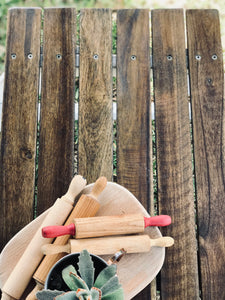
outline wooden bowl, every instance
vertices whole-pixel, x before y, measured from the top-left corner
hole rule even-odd
[[[149,252],[144,253],[130,254],[125,255],[117,265],[118,267],[118,277],[124,289],[126,300],[131,299],[143,289],[153,280],[162,267],[165,255],[165,249],[158,247],[152,247]],[[148,213],[131,192],[116,183],[108,182],[106,187],[99,197],[99,201],[101,206],[97,214],[98,216],[109,215],[115,215],[137,213],[141,213],[145,216],[149,217]],[[23,253],[37,229],[39,228],[48,211],[46,211],[41,215],[25,227],[12,238],[3,250],[0,256],[0,287],[3,286],[10,273]],[[145,234],[148,234],[152,238],[157,238],[162,236],[158,228],[154,227],[145,228]],[[91,191],[93,184],[89,184],[81,193],[87,194]],[[111,257],[110,256],[101,256],[106,261]]]

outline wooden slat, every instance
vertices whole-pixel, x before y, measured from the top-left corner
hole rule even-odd
[[[130,190],[141,202],[145,208],[149,210],[150,204],[150,164],[149,157],[151,152],[150,147],[151,134],[150,129],[150,63],[149,59],[150,55],[149,32],[149,10],[118,10],[117,17],[117,143],[117,182]],[[150,289],[148,288],[134,298],[136,299],[150,299]]]
[[[112,25],[110,9],[82,9],[80,19],[80,77],[79,86],[80,90],[79,109],[79,137],[78,160],[78,167],[79,173],[85,177],[89,183],[94,181],[101,175],[106,176],[108,180],[112,180],[112,63],[111,52],[112,44],[111,31]]]
[[[157,10],[152,12],[153,57],[153,65],[156,118],[156,136],[157,158],[158,186],[158,205],[160,214],[169,214],[172,218],[172,225],[162,230],[163,235],[168,235],[174,237],[175,241],[174,246],[166,251],[166,256],[164,265],[161,274],[161,291],[162,299],[198,299],[198,281],[194,210],[191,152],[190,135],[190,127],[188,106],[187,83],[186,57],[185,52],[185,37],[183,12],[182,8],[177,10]]]
[[[2,138],[0,168],[0,225],[1,235],[0,239],[1,247],[20,229],[32,220],[33,216],[33,209],[35,170],[36,136],[38,86],[39,70],[40,40],[41,14],[41,9],[34,9],[10,9],[8,15],[7,49],[5,73],[5,80],[4,97],[2,121]]]
[[[73,168],[74,118],[75,68],[75,52],[76,22],[75,9],[69,8],[55,9],[51,8],[44,11],[43,48],[42,88],[41,97],[41,119],[40,142],[38,180],[38,192],[37,213],[39,214],[52,205],[57,198],[62,196],[67,190],[73,174]]]
[[[225,269],[224,265],[225,259],[225,211],[224,200],[225,198],[224,155],[224,79],[223,62],[218,11],[214,10],[189,10],[187,13],[187,23],[189,56],[192,106],[193,116],[194,142],[194,149],[196,172],[196,180],[198,216],[199,244],[201,279],[202,299],[225,299],[224,281],[225,275]]]
[[[146,208],[148,207],[149,195],[149,135],[150,137],[149,126],[150,94],[150,67],[149,56],[150,52],[149,47],[149,14],[148,10],[119,10],[117,16],[117,117],[118,161],[117,172],[118,182],[129,189],[142,203]]]

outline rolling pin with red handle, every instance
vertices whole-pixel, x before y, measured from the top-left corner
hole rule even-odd
[[[46,238],[55,237],[67,234],[73,235],[76,238],[83,238],[96,237],[117,235],[126,234],[136,233],[140,233],[144,232],[145,227],[152,226],[166,226],[171,224],[171,217],[167,215],[163,215],[151,217],[144,217],[140,214],[128,214],[130,215],[107,216],[102,216],[90,218],[74,218],[73,223],[67,226],[47,226],[42,229],[42,235]]]
[[[133,253],[146,252],[150,251],[150,248],[154,246],[161,247],[171,247],[174,243],[174,239],[170,237],[163,237],[152,239],[147,235],[129,235],[131,236],[108,237],[97,238],[79,239],[70,239],[68,244],[61,246],[57,246],[53,244],[45,245],[42,248],[43,254],[50,255],[61,252],[70,253],[80,252],[84,249],[88,250],[91,253],[97,255],[107,255],[116,253],[119,249],[123,248],[126,253]]]
[[[102,176],[98,178],[89,194],[83,194],[79,199],[73,210],[67,220],[65,224],[66,225],[70,224],[74,218],[91,217],[95,216],[100,207],[100,204],[98,200],[98,197],[107,185],[107,178]],[[26,300],[32,300],[36,299],[35,295],[38,290],[43,289],[46,278],[50,270],[55,263],[64,256],[63,253],[59,253],[55,255],[50,255],[45,256],[41,263],[35,272],[33,277],[36,281],[36,286],[31,293],[27,296]],[[55,247],[59,247],[67,243],[71,235],[65,235],[59,237],[55,239],[54,243],[49,245]]]
[[[63,224],[73,208],[74,201],[75,197],[79,194],[86,185],[86,181],[83,177],[78,175],[73,178],[71,182],[68,190],[66,194],[57,200],[52,207],[34,236],[30,242],[13,270],[9,276],[2,289],[2,300],[10,299],[11,296],[16,299],[20,299],[23,293],[31,279],[33,274],[40,262],[43,257],[43,254],[40,249],[44,244],[51,243],[52,239],[45,239],[42,237],[41,230],[42,227],[52,224],[59,225]]]

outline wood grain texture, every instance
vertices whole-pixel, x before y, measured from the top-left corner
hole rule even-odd
[[[140,233],[144,232],[144,219],[142,215],[138,214],[130,215],[114,216],[108,217],[110,216],[102,217],[96,217],[91,219],[89,218],[76,218],[72,221],[75,225],[75,238],[80,239],[82,238],[97,237],[116,235],[122,235],[127,234]]]
[[[7,48],[5,75],[4,101],[3,105],[2,126],[2,136],[0,166],[0,230],[1,234],[0,241],[0,250],[11,237],[33,219],[34,182],[35,178],[36,133],[38,88],[40,45],[41,9],[31,9],[10,9],[8,15]]]
[[[144,206],[148,211],[150,207],[150,143],[151,139],[150,130],[150,63],[149,59],[150,55],[149,28],[149,10],[118,10],[117,17],[117,143],[117,182],[130,190]],[[148,288],[133,299],[150,299],[150,289]]]
[[[98,255],[102,255],[115,254],[120,249],[124,249],[127,254],[133,253],[148,252],[150,251],[151,247],[169,247],[173,245],[173,239],[170,237],[162,237],[154,239],[149,238],[148,234],[142,234],[138,235],[132,235],[109,237],[98,238],[80,239],[71,239],[69,244],[63,246],[69,248],[69,252],[79,252],[83,249],[87,249],[90,253]],[[46,246],[52,246],[51,244]]]
[[[53,8],[44,10],[43,49],[42,86],[41,99],[41,112],[39,157],[37,213],[39,214],[52,205],[56,199],[64,194],[68,187],[73,175],[73,166],[74,122],[74,106],[75,84],[75,50],[76,22],[75,9],[70,8],[54,9]]]
[[[198,215],[199,245],[201,280],[202,299],[225,299],[224,281],[225,275],[225,269],[224,265],[225,259],[225,210],[224,201],[225,195],[224,156],[224,81],[223,60],[220,33],[220,28],[218,11],[214,10],[189,10],[187,13],[187,25],[189,57],[191,89],[191,95],[193,118],[195,167]]]
[[[163,235],[172,236],[175,240],[174,246],[167,251],[164,265],[161,274],[161,294],[163,299],[198,299],[198,278],[194,210],[194,206],[190,135],[190,127],[188,106],[187,83],[187,76],[185,46],[184,18],[182,8],[177,10],[156,10],[152,12],[153,64],[153,68],[155,99],[156,136],[157,158],[158,186],[158,200],[159,214],[167,214],[171,216],[172,220],[172,225],[162,229]]]
[[[83,175],[89,183],[95,181],[99,176],[104,175],[108,180],[112,180],[113,167],[112,166],[112,57],[111,52],[112,46],[111,29],[112,25],[110,9],[82,9],[80,19],[80,77],[79,86],[80,90],[79,109],[79,137],[78,160],[78,167],[79,173]]]
[[[150,54],[149,45],[149,10],[119,10],[117,16],[117,106],[117,116],[118,162],[117,171],[118,183],[128,188],[142,203],[147,209],[149,206],[149,139],[150,135],[149,128],[150,92],[150,67],[149,58]]]

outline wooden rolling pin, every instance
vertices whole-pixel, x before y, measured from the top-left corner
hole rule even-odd
[[[45,244],[51,243],[52,239],[43,239],[41,232],[42,227],[52,224],[59,225],[63,224],[71,211],[73,209],[74,199],[81,191],[86,185],[86,181],[83,177],[78,175],[73,178],[66,194],[60,198],[56,200],[56,201],[45,218],[43,222],[30,242],[13,270],[4,285],[2,289],[2,300],[10,299],[8,297],[12,297],[16,299],[20,299],[23,293],[32,277],[33,274],[43,257],[43,254],[41,250],[41,246]]]
[[[152,239],[147,235],[133,235],[129,236],[109,237],[96,238],[82,239],[70,239],[68,244],[61,246],[56,245],[52,244],[45,245],[41,248],[44,254],[49,255],[61,252],[70,253],[80,252],[84,249],[86,249],[91,253],[97,255],[107,255],[116,253],[119,249],[123,248],[126,253],[133,253],[146,252],[150,251],[150,248],[154,246],[161,247],[171,247],[174,243],[174,239],[170,237],[163,237]]]
[[[67,226],[47,226],[42,229],[42,235],[47,238],[60,236],[66,234],[72,235],[76,238],[81,238],[96,237],[118,235],[125,234],[138,233],[142,233],[146,227],[151,226],[166,226],[171,224],[171,217],[167,215],[163,215],[151,217],[144,217],[140,214],[128,214],[130,215],[107,216],[102,216],[90,218],[74,218],[73,223]]]
[[[65,224],[66,225],[70,224],[74,218],[92,217],[96,214],[100,207],[100,204],[97,199],[101,192],[103,191],[107,184],[107,179],[104,177],[100,177],[95,183],[90,194],[82,195],[68,218]],[[31,293],[27,296],[26,300],[32,300],[37,299],[35,295],[37,291],[43,289],[46,278],[50,270],[55,263],[66,254],[60,253],[54,255],[46,256],[43,260],[34,274],[33,277],[36,281],[36,286]],[[71,235],[64,235],[56,238],[54,242],[51,246],[55,247],[59,247],[67,243]]]

